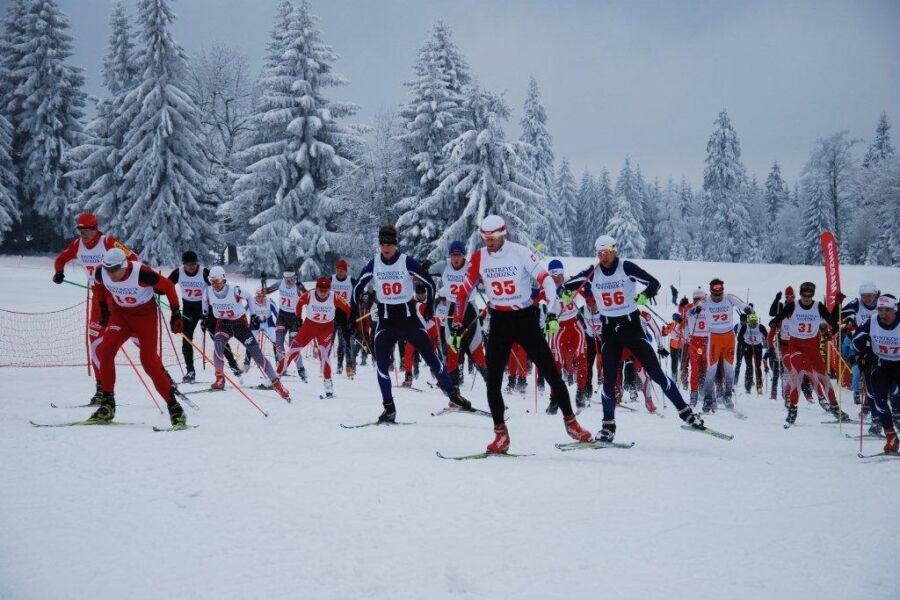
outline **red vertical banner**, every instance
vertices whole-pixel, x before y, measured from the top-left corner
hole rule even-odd
[[[820,237],[820,242],[822,248],[826,279],[826,306],[829,311],[833,310],[840,287],[839,257],[837,242],[833,234],[829,231],[823,231]]]

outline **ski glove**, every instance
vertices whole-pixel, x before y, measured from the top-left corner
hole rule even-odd
[[[64,272],[62,271],[56,271],[52,279],[52,281],[56,284],[60,284],[64,281],[65,277]]]
[[[701,313],[702,309],[700,306],[697,306],[692,309],[691,308],[691,313],[695,315],[699,315]]]
[[[181,334],[183,331],[183,322],[181,313],[179,309],[176,308],[172,310],[170,321],[170,325],[172,333]]]
[[[641,306],[646,306],[648,302],[648,297],[645,293],[640,293],[635,299],[636,304],[640,305]]]
[[[546,316],[545,325],[545,333],[551,336],[555,334],[559,331],[560,325],[556,314],[550,313]]]
[[[571,302],[574,297],[574,292],[568,289],[563,291],[560,297],[563,303],[567,303]]]
[[[670,352],[666,349],[662,347],[657,348],[657,353],[660,357],[665,358],[669,356]]]
[[[450,327],[449,345],[453,351],[458,353],[462,345],[463,331],[462,325],[458,323],[453,323]]]
[[[252,329],[259,329],[261,324],[259,316],[255,314],[251,316],[250,320],[250,324]]]

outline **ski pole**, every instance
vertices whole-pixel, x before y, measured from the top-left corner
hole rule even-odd
[[[90,350],[89,321],[90,305],[91,301],[90,296],[90,286],[85,286],[86,290],[85,317],[85,338],[86,360],[88,376],[91,377],[91,355]]]
[[[226,374],[225,375],[224,368],[221,374],[246,400],[264,416],[268,418],[268,413],[264,410],[245,392],[241,386],[236,383],[231,377]],[[188,342],[194,349],[201,353],[201,355],[205,361],[210,363],[214,367],[208,356],[189,338],[183,333],[181,333],[182,338]]]
[[[173,349],[173,353],[175,354],[176,360],[183,377],[185,376],[185,370],[181,362],[181,359],[179,355],[173,339],[172,334],[168,327],[166,327],[165,330],[168,336],[168,338]],[[158,303],[158,312],[160,319],[159,318],[161,324],[163,315],[161,306]],[[160,352],[160,357],[162,356],[162,352]]]
[[[147,392],[151,400],[161,415],[163,412],[155,397],[149,388],[147,384],[142,376],[137,369],[135,364],[125,348],[121,347],[122,351],[133,370]]]

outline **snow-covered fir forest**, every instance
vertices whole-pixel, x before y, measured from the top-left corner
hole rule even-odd
[[[0,253],[54,252],[71,232],[74,214],[96,212],[102,224],[152,264],[175,265],[184,249],[195,248],[211,261],[239,262],[248,273],[274,272],[293,262],[304,279],[328,272],[337,257],[369,256],[378,224],[393,221],[401,230],[404,249],[421,258],[439,258],[454,238],[476,245],[476,224],[489,212],[505,217],[519,242],[543,246],[553,255],[590,255],[598,232],[613,234],[626,257],[776,263],[820,263],[819,233],[833,230],[841,244],[842,263],[900,265],[900,238],[895,224],[900,205],[900,158],[892,142],[890,115],[873,113],[870,132],[822,131],[800,173],[784,173],[775,154],[768,173],[749,173],[742,161],[740,131],[756,124],[733,122],[726,107],[710,117],[705,163],[683,177],[663,180],[641,170],[639,158],[623,153],[621,165],[596,165],[578,174],[553,144],[553,117],[542,105],[540,81],[529,80],[526,98],[507,98],[471,69],[450,28],[440,20],[425,32],[418,53],[410,56],[404,103],[365,126],[353,120],[364,98],[344,98],[336,48],[331,47],[314,6],[304,0],[284,0],[274,14],[262,72],[252,72],[246,55],[218,42],[189,57],[171,31],[176,15],[169,0],[115,2],[108,20],[108,42],[102,63],[83,66],[103,73],[104,95],[87,98],[82,67],[70,63],[73,41],[67,17],[54,0],[11,0],[4,16],[0,44]],[[702,187],[688,184],[702,172]]]

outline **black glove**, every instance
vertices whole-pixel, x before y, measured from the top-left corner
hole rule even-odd
[[[202,332],[206,333],[208,331],[209,327],[209,318],[211,318],[207,315],[203,315],[200,322],[200,327],[202,331]]]
[[[60,284],[64,281],[65,277],[64,272],[62,271],[56,271],[52,279],[52,281],[56,284]]]
[[[772,350],[771,348],[767,348],[763,355],[763,359],[767,361],[772,357]]]
[[[368,292],[365,292],[361,294],[360,299],[360,305],[365,306],[367,305],[369,301],[369,297],[370,297]]]
[[[746,306],[743,310],[744,314],[748,315],[753,313],[753,308],[750,306]]]
[[[179,309],[176,308],[172,310],[170,320],[170,328],[173,333],[180,334],[183,332],[183,322],[181,313]]]
[[[702,309],[700,306],[695,306],[691,311],[691,313],[695,315],[699,315]]]
[[[871,365],[873,365],[877,359],[876,357],[870,354],[866,353],[862,353],[857,356],[857,364],[861,371],[867,371]]]
[[[260,318],[258,315],[254,314],[255,315],[251,315],[250,322],[252,330],[253,329],[259,329],[260,327]]]
[[[781,300],[782,296],[782,292],[780,291],[779,290],[776,294],[775,298],[775,302],[779,302]]]
[[[669,356],[670,352],[666,349],[662,347],[661,347],[657,349],[657,353],[660,357],[665,358]]]
[[[846,297],[843,293],[839,291],[835,296],[835,300],[838,304],[842,304]]]

